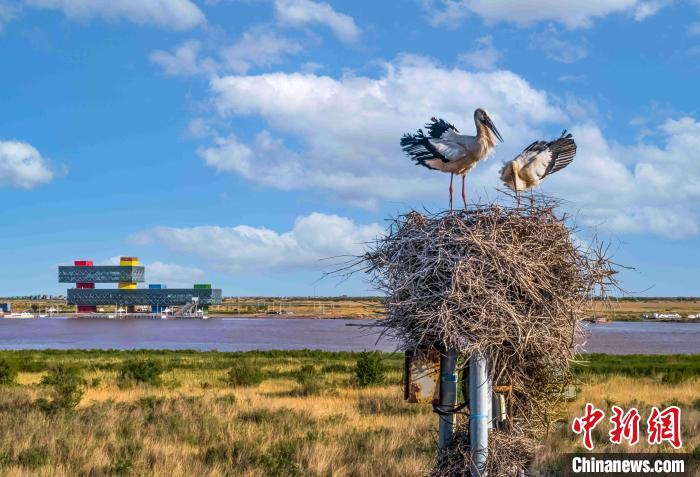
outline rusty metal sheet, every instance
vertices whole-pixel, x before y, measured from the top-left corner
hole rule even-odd
[[[434,349],[427,350],[412,350],[406,351],[405,358],[404,381],[404,399],[411,403],[429,404],[439,399],[439,385],[440,353]]]

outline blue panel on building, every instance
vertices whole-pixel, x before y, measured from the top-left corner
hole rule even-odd
[[[80,289],[75,288],[67,290],[67,305],[113,305],[126,306],[139,305],[162,306],[181,306],[192,302],[192,298],[197,298],[200,306],[216,305],[221,304],[222,298],[221,289]]]
[[[145,282],[145,268],[142,266],[95,266],[91,267],[81,266],[59,266],[59,283],[118,283],[122,282],[137,283]]]

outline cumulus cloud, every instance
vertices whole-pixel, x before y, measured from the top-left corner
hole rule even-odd
[[[7,2],[0,0],[0,33],[2,33],[5,25],[11,21],[16,18],[19,12],[19,6],[16,4]]]
[[[645,19],[654,15],[659,11],[670,3],[670,0],[651,0],[653,1],[640,2],[635,9],[633,14],[635,21],[642,21]]]
[[[570,64],[580,60],[588,56],[588,49],[587,42],[582,39],[572,42],[562,39],[559,35],[556,29],[551,26],[542,31],[532,35],[530,41],[530,47],[541,51],[545,53],[546,57],[562,63]]]
[[[479,70],[490,70],[495,68],[498,61],[502,56],[500,52],[495,48],[492,36],[488,35],[477,39],[470,50],[459,55],[458,60],[461,63]]]
[[[203,44],[197,40],[191,40],[183,42],[170,51],[156,50],[150,54],[151,61],[160,66],[166,75],[173,76],[185,76],[201,74],[206,74],[210,75],[228,73],[246,74],[249,70],[255,67],[268,67],[282,62],[285,56],[294,55],[304,50],[301,43],[295,40],[284,36],[269,27],[255,27],[243,33],[239,39],[234,43],[216,48],[214,55],[218,56],[218,60],[202,56]]]
[[[506,71],[476,73],[458,69],[448,69],[422,58],[407,56],[385,66],[385,73],[378,78],[346,76],[339,79],[308,73],[278,73],[216,77],[211,80],[212,101],[222,119],[244,116],[260,117],[266,124],[265,130],[252,137],[229,136],[218,138],[212,146],[200,149],[200,154],[208,164],[220,171],[231,171],[257,182],[286,189],[315,187],[333,190],[346,201],[371,208],[376,206],[378,199],[402,200],[411,197],[430,197],[439,181],[438,174],[416,170],[404,156],[398,144],[401,134],[418,128],[432,115],[441,115],[454,122],[464,131],[472,130],[474,108],[481,106],[491,110],[497,125],[510,145],[528,141],[542,124],[562,121],[567,117],[546,93],[535,89],[519,76]],[[294,148],[286,147],[284,138],[293,138]]]
[[[205,278],[206,274],[201,268],[184,266],[177,264],[158,261],[150,262],[142,262],[141,260],[140,265],[145,267],[145,275],[146,283],[151,283],[164,284],[170,288],[191,288],[195,282]],[[111,265],[119,265],[120,261],[120,256],[112,256],[105,262]]]
[[[163,28],[174,30],[186,30],[205,24],[206,20],[202,11],[190,0],[121,0],[115,1],[93,0],[25,0],[25,3],[31,7],[62,11],[69,19],[88,20],[98,17],[111,20],[127,20],[139,24],[153,24]]]
[[[228,71],[244,74],[252,67],[267,67],[281,62],[284,56],[291,55],[301,52],[304,48],[298,41],[283,36],[273,30],[261,27],[257,27],[245,32],[237,42],[221,50],[220,55]]]
[[[173,76],[181,75],[185,76],[190,75],[194,75],[202,72],[202,66],[199,61],[198,55],[201,48],[201,43],[195,39],[181,43],[170,52],[159,50],[153,51],[150,55],[151,61],[161,66],[166,75]]]
[[[199,268],[195,267],[189,267],[176,264],[156,261],[144,264],[146,268],[146,279],[148,283],[156,283],[165,284],[171,288],[188,288],[192,287],[194,283],[200,281],[206,277],[205,272]]]
[[[334,215],[313,213],[297,218],[291,230],[281,233],[265,228],[240,225],[234,227],[204,226],[176,228],[172,227],[158,227],[141,232],[131,237],[134,242],[140,244],[157,244],[180,253],[192,254],[219,271],[230,273],[281,270],[294,268],[323,270],[327,265],[324,259],[362,252],[363,244],[375,239],[383,230],[378,224],[359,225],[350,219]]]
[[[276,17],[283,23],[297,27],[315,23],[324,25],[331,29],[335,36],[343,42],[353,42],[359,39],[361,35],[361,31],[351,16],[335,11],[332,6],[327,3],[310,0],[275,0],[275,7]]]
[[[659,1],[621,0],[591,0],[587,1],[569,0],[554,1],[548,0],[536,0],[524,2],[519,0],[422,0],[429,20],[435,26],[457,24],[472,13],[491,23],[502,21],[525,26],[542,21],[552,21],[557,22],[569,28],[589,27],[595,18],[602,18],[615,13],[627,13],[640,20],[656,13],[667,2]]]
[[[512,158],[534,139],[553,137],[564,126],[573,132],[579,146],[577,159],[566,170],[547,179],[543,186],[543,192],[566,198],[571,209],[586,224],[621,233],[651,233],[671,237],[686,237],[700,233],[699,216],[693,206],[700,197],[700,168],[695,151],[700,150],[700,124],[692,117],[670,119],[634,143],[622,144],[606,139],[602,125],[590,120],[600,116],[594,106],[572,97],[555,98],[544,91],[535,89],[522,78],[509,71],[472,72],[457,68],[450,69],[420,57],[404,57],[386,65],[385,73],[375,78],[349,75],[338,78],[308,73],[279,73],[214,77],[211,82],[211,100],[217,109],[218,121],[230,121],[240,117],[252,117],[262,121],[265,128],[249,136],[238,133],[214,136],[212,143],[197,150],[206,164],[222,173],[233,173],[255,183],[284,190],[303,189],[326,190],[349,204],[372,209],[385,200],[413,203],[443,197],[447,182],[446,175],[412,166],[398,146],[399,136],[420,126],[433,114],[453,121],[462,132],[472,132],[472,112],[477,105],[488,108],[507,142],[497,147],[497,160],[489,159],[470,172],[468,183],[470,195],[499,187],[498,172],[502,161]]]
[[[15,187],[29,189],[35,186],[48,183],[53,179],[54,174],[47,160],[40,154],[38,150],[28,143],[17,141],[0,141],[0,187]]]
[[[700,197],[700,166],[697,160],[697,152],[700,145],[700,124],[693,118],[685,117],[666,121],[649,136],[660,141],[662,146],[642,143],[627,145],[607,141],[599,127],[592,124],[582,124],[571,129],[579,147],[577,157],[573,164],[563,173],[552,175],[545,186],[548,191],[566,198],[580,210],[579,214],[585,223],[621,233],[651,233],[672,238],[683,238],[700,233],[700,216],[694,207]]]

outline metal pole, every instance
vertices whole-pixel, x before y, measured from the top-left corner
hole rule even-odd
[[[448,411],[455,407],[457,402],[457,350],[451,349],[441,355],[440,364],[440,410]],[[456,419],[456,415],[451,413],[443,415],[438,414],[439,420],[439,449],[444,449],[451,443],[453,436]]]
[[[469,375],[470,411],[470,444],[472,460],[471,477],[486,477],[486,464],[488,449],[488,436],[492,403],[491,398],[491,384],[488,378],[486,358],[481,354],[477,352],[470,357],[469,363],[470,369]]]

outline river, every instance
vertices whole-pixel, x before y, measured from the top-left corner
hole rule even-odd
[[[378,336],[378,329],[359,325],[370,325],[377,322],[334,319],[216,318],[205,320],[154,320],[142,319],[126,320],[79,318],[47,318],[43,319],[0,319],[0,349],[180,349],[232,351],[244,350],[299,349],[319,349],[331,351],[376,349],[390,352],[396,349],[396,342]],[[614,323],[586,325],[590,333],[585,348],[586,352],[621,354],[643,353],[648,354],[683,354],[700,353],[700,324],[685,323],[613,322]]]

